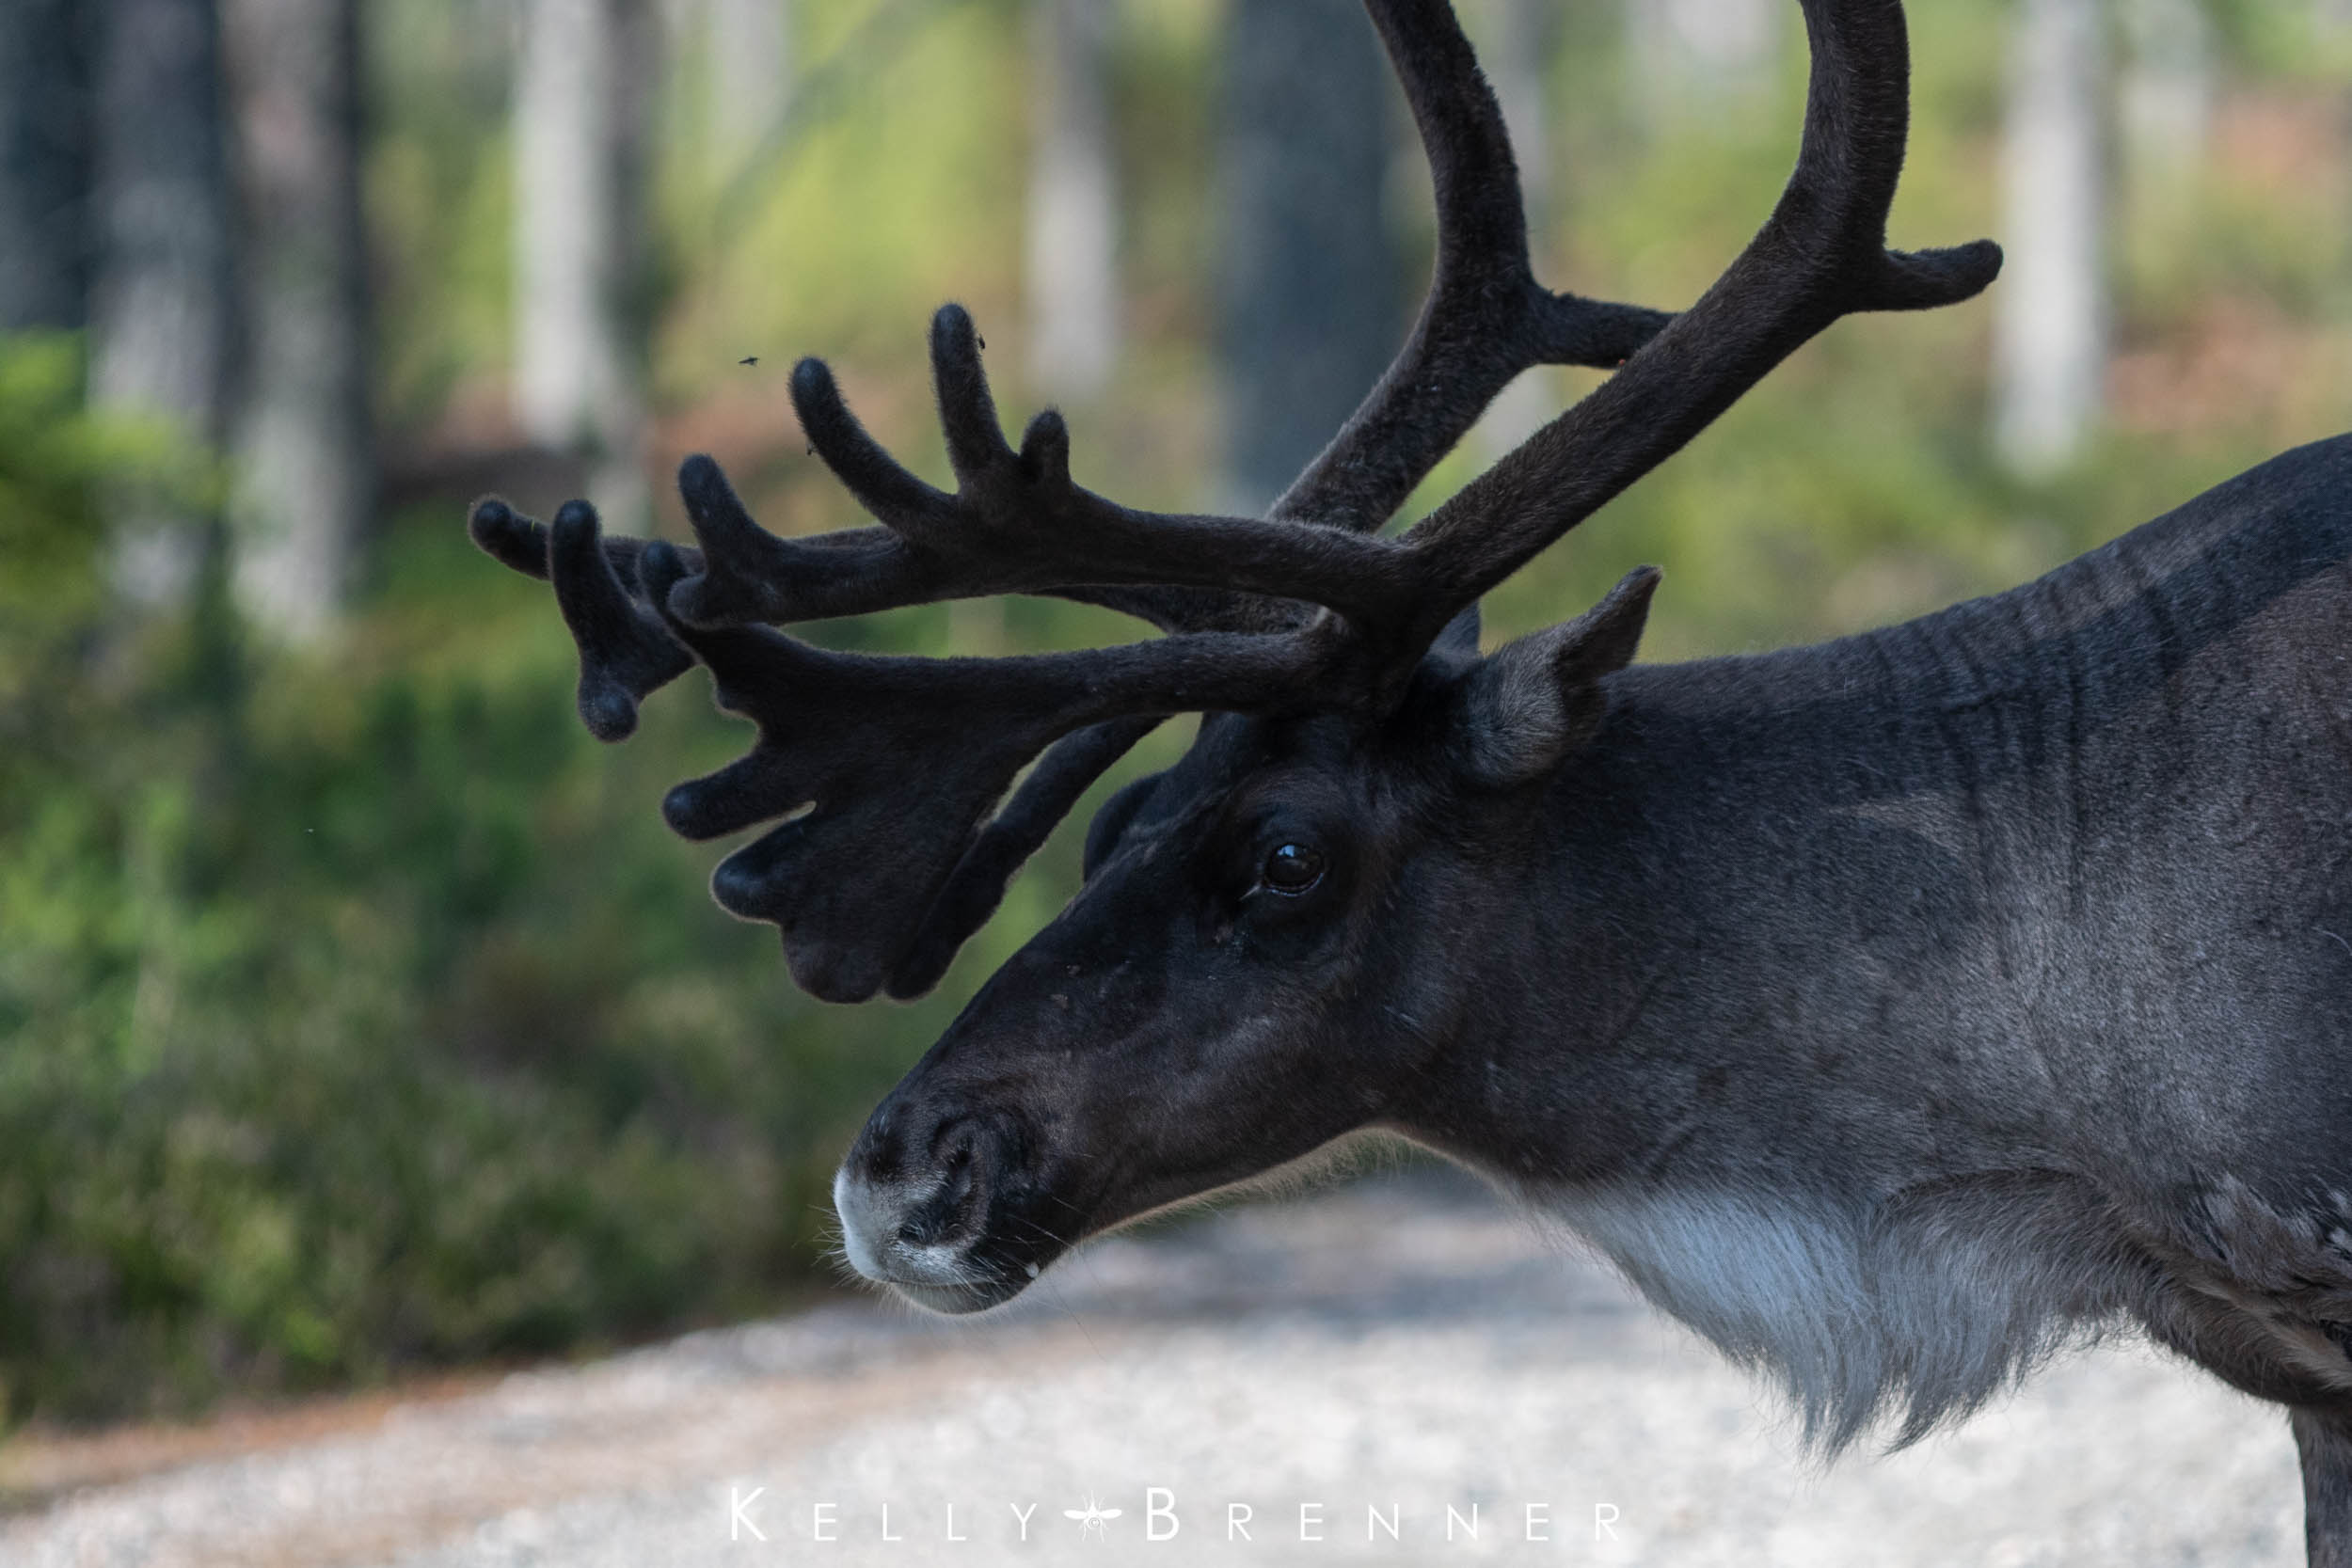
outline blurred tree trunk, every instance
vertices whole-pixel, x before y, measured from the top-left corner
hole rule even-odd
[[[2201,157],[2209,126],[2214,87],[2214,28],[2203,0],[2122,0],[2120,17],[2125,52],[2118,92],[2129,177],[2137,195],[2158,199],[2185,194],[2179,178]]]
[[[93,264],[89,308],[90,398],[99,408],[167,418],[195,441],[215,449],[226,436],[234,337],[233,205],[220,102],[220,20],[213,0],[108,0],[95,14],[91,163]],[[181,603],[193,587],[203,545],[200,519],[142,512],[114,517],[117,584],[134,604],[162,608]]]
[[[1388,70],[1375,33],[1352,0],[1235,0],[1228,20],[1217,158],[1216,342],[1223,380],[1223,506],[1250,514],[1263,511],[1335,433],[1385,368],[1403,335],[1398,261],[1383,202],[1390,146]]]
[[[1548,79],[1558,43],[1560,17],[1555,0],[1487,0],[1488,24],[1477,43],[1509,134],[1533,236],[1540,243],[1543,218],[1551,205],[1552,118]]]
[[[1995,297],[1993,434],[1998,454],[2013,471],[2031,478],[2052,473],[2078,456],[2101,411],[2106,343],[2105,110],[2106,55],[2099,0],[2019,0],[2010,44],[2009,96],[2004,129],[2005,219],[2001,232],[2008,258]]]
[[[224,0],[241,177],[249,345],[233,440],[237,469],[231,510],[238,544],[237,586],[242,604],[260,626],[289,641],[310,641],[333,629],[372,523],[375,477],[369,385],[369,309],[361,198],[358,0]]]
[[[791,94],[791,0],[707,0],[705,40],[707,53],[709,133],[712,150],[723,178],[732,176],[776,125]]]
[[[89,110],[87,8],[72,0],[0,0],[0,330],[80,327],[86,323],[89,250],[87,208]]]
[[[1027,196],[1025,279],[1031,372],[1039,387],[1056,398],[1096,394],[1108,383],[1120,347],[1120,301],[1117,264],[1117,201],[1106,79],[1114,18],[1110,0],[1028,0],[1031,156]]]
[[[1559,13],[1554,0],[1489,0],[1490,25],[1479,42],[1488,77],[1502,113],[1518,169],[1533,253],[1540,276],[1544,269],[1547,232],[1552,217],[1552,123],[1548,77],[1557,46]],[[1517,376],[1496,399],[1477,426],[1477,445],[1491,461],[1514,449],[1562,410],[1559,372],[1540,366]]]
[[[641,529],[651,512],[644,468],[647,433],[648,244],[644,187],[658,49],[657,19],[649,0],[526,0],[514,113],[516,165],[516,312],[517,330],[515,389],[518,420],[530,438],[588,460],[591,496],[612,527]]]
[[[1625,0],[1625,35],[1636,119],[1657,126],[1720,115],[1726,96],[1745,96],[1770,85],[1788,7],[1777,0]]]

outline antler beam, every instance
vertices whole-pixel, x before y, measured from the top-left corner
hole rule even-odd
[[[1369,532],[1385,523],[1516,375],[1538,364],[1617,367],[1673,319],[1663,311],[1548,292],[1534,277],[1519,180],[1502,114],[1446,0],[1367,0],[1368,10],[1406,95],[1433,176],[1438,219],[1437,265],[1419,320],[1406,347],[1328,447],[1274,505],[1271,515]]]
[[[1404,642],[1431,640],[1450,618],[1688,442],[1793,351],[1845,314],[1918,309],[1957,303],[1982,292],[1999,272],[2002,252],[1989,239],[1949,249],[1902,253],[1885,247],[1885,224],[1902,165],[1907,132],[1909,60],[1900,0],[1803,0],[1813,55],[1805,123],[1798,165],[1767,223],[1710,289],[1593,392],[1455,495],[1404,538],[1430,589]]]
[[[1376,721],[1453,617],[1689,439],[1796,348],[1845,313],[1950,304],[1982,290],[2000,265],[1989,241],[1949,251],[1890,252],[1883,237],[1907,132],[1908,55],[1899,0],[1803,0],[1814,51],[1803,149],[1788,185],[1763,229],[1695,306],[1677,317],[1547,293],[1533,281],[1514,170],[1500,114],[1444,0],[1366,0],[1410,96],[1437,179],[1441,233],[1438,272],[1416,332],[1380,385],[1265,521],[1133,512],[1071,481],[1066,426],[1051,410],[1032,420],[1017,451],[1004,440],[969,317],[951,305],[933,318],[930,358],[956,492],[928,486],[871,440],[818,360],[796,369],[792,397],[813,448],[882,526],[788,541],[757,528],[708,458],[690,459],[679,481],[702,550],[600,537],[593,510],[573,502],[547,531],[490,500],[473,514],[474,537],[511,566],[548,578],[581,652],[580,713],[600,737],[628,734],[639,699],[698,660],[712,670],[721,705],[759,726],[748,756],[671,792],[663,810],[676,832],[698,840],[788,818],[719,866],[712,891],[730,911],[779,925],[796,979],[836,1001],[925,990],[1000,897],[1005,879],[1106,766],[1162,717],[1184,711],[1336,712]],[[981,660],[884,658],[822,652],[761,626],[997,593],[1050,593],[1115,605],[1178,633],[1158,641],[1080,653]],[[1615,363],[1616,374],[1400,539],[1371,534],[1510,377],[1534,362]],[[999,812],[1020,768],[1055,748]]]

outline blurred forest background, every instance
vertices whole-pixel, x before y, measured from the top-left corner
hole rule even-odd
[[[878,435],[939,475],[922,351],[929,310],[949,297],[974,309],[1011,419],[1050,399],[1071,411],[1081,481],[1139,505],[1260,507],[1336,426],[1402,338],[1426,274],[1428,181],[1369,28],[1352,0],[0,0],[0,1422],[184,1407],[216,1394],[368,1381],[420,1364],[567,1352],[768,1307],[823,1276],[829,1170],[869,1105],[1075,880],[1074,843],[1051,846],[931,1000],[829,1009],[792,991],[768,929],[731,924],[703,893],[716,851],[670,839],[655,809],[666,785],[732,756],[743,736],[691,696],[657,701],[633,744],[600,751],[572,718],[570,649],[547,594],[470,550],[464,504],[492,487],[534,513],[587,493],[615,527],[684,532],[665,478],[687,451],[716,453],[771,528],[812,531],[858,520],[800,441],[784,390],[797,355],[827,355]],[[1487,606],[1490,641],[1578,611],[1636,561],[1667,567],[1647,657],[1730,652],[1860,628],[2023,579],[2280,449],[2352,424],[2352,5],[2333,0],[1912,0],[1915,123],[1896,244],[2000,238],[2010,268],[1986,300],[1934,315],[1847,322]],[[1793,0],[1461,0],[1522,148],[1540,270],[1554,285],[1672,308],[1691,300],[1768,212],[1794,151],[1805,56]],[[940,607],[815,629],[841,644],[933,652],[1066,646],[1135,635],[1099,611],[1022,599]],[[1434,502],[1597,378],[1549,370],[1522,379],[1416,501]],[[1127,768],[1183,744],[1171,724]]]

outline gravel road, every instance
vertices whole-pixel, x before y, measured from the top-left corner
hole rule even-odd
[[[1009,1310],[977,1322],[939,1323],[864,1300],[675,1341],[588,1366],[521,1373],[466,1396],[393,1402],[358,1429],[80,1490],[0,1524],[0,1564],[84,1568],[732,1564],[1528,1562],[1697,1564],[2298,1564],[2299,1504],[2291,1443],[2280,1416],[2143,1350],[2106,1350],[2068,1359],[2007,1405],[1904,1453],[1808,1468],[1774,1402],[1585,1261],[1562,1256],[1467,1181],[1410,1171],[1289,1202],[1255,1204],[1085,1249]]]

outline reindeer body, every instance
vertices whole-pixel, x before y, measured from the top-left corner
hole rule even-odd
[[[605,537],[581,501],[543,527],[487,499],[470,519],[476,542],[516,569],[548,578],[581,653],[580,716],[604,739],[628,735],[640,699],[698,664],[759,734],[737,763],[670,791],[664,816],[690,839],[767,826],[713,875],[723,908],[778,927],[795,980],[829,1002],[928,991],[1053,826],[1137,738],[1171,714],[1205,715],[1183,761],[1114,795],[1089,828],[1083,890],[993,976],[867,1121],[835,1179],[845,1253],[858,1272],[930,1308],[969,1313],[1009,1300],[1073,1244],[1144,1212],[1261,1174],[1362,1127],[1388,1127],[1471,1164],[1597,1243],[1652,1297],[1740,1359],[1781,1373],[1831,1447],[1892,1413],[1905,1437],[1973,1407],[2075,1333],[2132,1323],[2244,1389],[2287,1405],[2303,1459],[2312,1561],[2352,1568],[2352,442],[2292,451],[2023,589],[1820,647],[1672,667],[1629,667],[1658,574],[1638,569],[1590,611],[1482,657],[1470,632],[1478,598],[1675,452],[1788,355],[1846,314],[1959,304],[1997,276],[1993,244],[1904,252],[1885,244],[1908,124],[1909,49],[1899,0],[1802,0],[1813,61],[1798,163],[1770,219],[1712,286],[1680,314],[1591,300],[1535,282],[1504,121],[1446,0],[1366,0],[1428,151],[1439,223],[1431,291],[1397,361],[1265,519],[1158,515],[1122,507],[1072,479],[1069,428],[1049,409],[1008,443],[963,310],[934,315],[931,365],[955,491],[919,481],[863,430],[821,361],[796,368],[792,397],[810,448],[881,525],[800,541],[759,530],[707,456],[679,474],[699,548]],[[1002,592],[1060,594],[1138,616],[1167,636],[1077,653],[933,661],[827,652],[773,627]],[[1379,531],[1504,386],[1537,363],[1610,369],[1598,387],[1406,531]]]
[[[2249,1392],[2305,1404],[2352,1400],[2352,437],[2286,454],[2023,588],[1822,646],[1678,666],[1636,666],[1610,678],[1610,717],[1549,787],[1536,849],[1508,848],[1490,869],[1509,888],[1448,904],[1444,960],[1463,970],[1449,1066],[1395,1125],[1494,1174],[1600,1244],[1653,1298],[1736,1354],[1780,1370],[1833,1441],[1851,1436],[1885,1403],[1907,1407],[1912,1431],[1972,1406],[2074,1329],[2127,1317]]]

